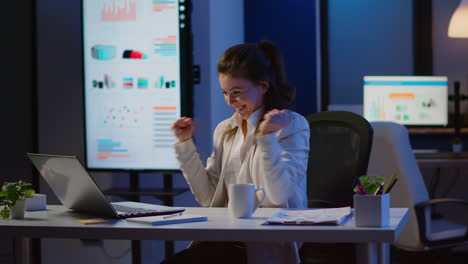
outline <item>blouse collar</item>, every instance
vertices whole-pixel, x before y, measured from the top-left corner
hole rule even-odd
[[[252,113],[247,121],[248,121],[248,127],[256,127],[257,125],[260,121],[263,116],[264,107],[261,107],[258,109],[253,113]],[[242,126],[241,125],[243,120],[241,116],[237,113],[234,113],[232,117],[231,118],[231,127],[233,128]]]

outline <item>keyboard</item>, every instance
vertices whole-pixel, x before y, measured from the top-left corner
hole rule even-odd
[[[113,204],[114,209],[118,212],[119,216],[128,217],[134,217],[147,216],[163,214],[167,214],[167,212],[162,212],[158,210],[155,210],[143,208],[139,208],[123,206],[124,205]]]

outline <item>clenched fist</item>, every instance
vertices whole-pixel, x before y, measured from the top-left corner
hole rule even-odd
[[[177,137],[179,141],[178,143],[185,141],[191,138],[192,138],[194,129],[193,121],[191,118],[183,117],[178,119],[172,124],[171,128],[174,132],[175,136]]]
[[[260,124],[258,128],[258,133],[262,135],[264,135],[275,132],[285,127],[288,123],[290,118],[290,114],[285,110],[281,110],[273,109],[266,113],[263,120]]]

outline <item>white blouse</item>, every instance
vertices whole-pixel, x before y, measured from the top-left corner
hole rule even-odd
[[[247,121],[247,131],[245,137],[242,128],[242,124],[243,120],[236,114],[231,121],[231,126],[238,128],[233,140],[233,144],[231,152],[230,159],[226,162],[224,182],[227,189],[229,184],[253,184],[254,182],[250,174],[246,173],[247,167],[247,163],[245,161],[246,156],[254,151],[254,141],[256,128],[262,116],[263,109],[260,109],[252,113]]]
[[[264,188],[266,197],[261,207],[294,208],[307,208],[306,181],[306,173],[308,160],[309,142],[309,125],[304,117],[289,110],[290,120],[286,127],[276,132],[261,136],[248,133],[254,131],[253,127],[259,122],[251,115],[251,120],[245,142],[239,144],[238,132],[242,134],[240,123],[236,122],[237,114],[221,122],[216,128],[214,134],[214,151],[207,161],[206,168],[201,160],[192,139],[182,143],[175,145],[176,155],[180,163],[181,170],[195,197],[201,206],[226,207],[228,198],[227,189],[227,183],[234,181],[253,183],[258,188]],[[247,252],[249,263],[267,263],[271,264],[282,263],[299,263],[298,244],[289,242],[277,243],[247,243]],[[239,125],[235,140],[226,138],[226,132],[234,128]],[[236,167],[238,163],[242,164],[240,170]]]

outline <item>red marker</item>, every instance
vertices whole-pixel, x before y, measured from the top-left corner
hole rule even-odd
[[[358,185],[358,189],[360,194],[363,195],[367,194],[366,193],[363,187],[364,186]]]
[[[361,181],[360,181],[359,177],[356,177],[358,192],[359,190],[359,194],[363,195],[367,194],[363,186],[362,185]]]

